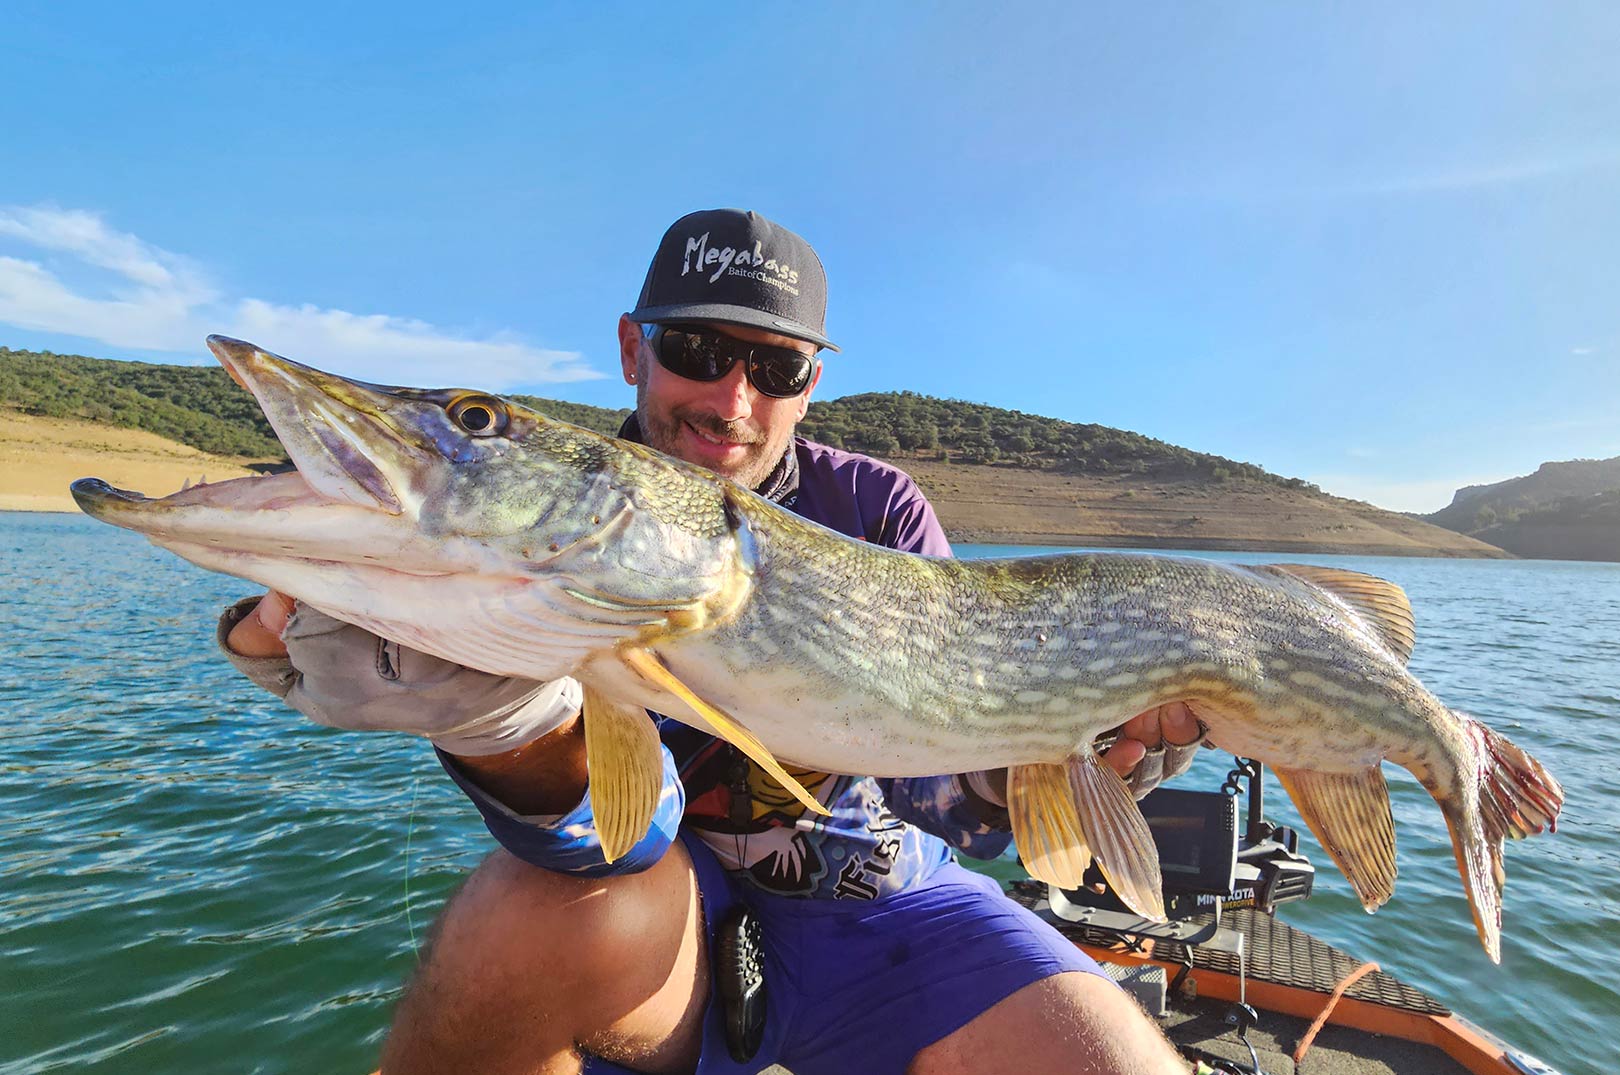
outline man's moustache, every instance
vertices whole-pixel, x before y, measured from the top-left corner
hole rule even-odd
[[[675,417],[696,429],[714,438],[740,444],[762,444],[765,439],[763,435],[750,429],[744,422],[723,420],[712,414],[699,414],[687,412],[680,412]]]

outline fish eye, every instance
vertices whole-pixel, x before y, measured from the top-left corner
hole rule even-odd
[[[508,414],[499,401],[486,397],[474,396],[455,401],[448,409],[449,417],[462,430],[470,435],[484,437],[497,435],[505,429]]]

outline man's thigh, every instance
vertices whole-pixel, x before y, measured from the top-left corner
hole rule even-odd
[[[642,873],[590,880],[536,869],[501,851],[487,858],[454,897],[435,925],[427,957],[398,1010],[384,1054],[385,1072],[461,1070],[566,1073],[580,1071],[580,1049],[647,1072],[692,1070],[697,1060],[708,991],[707,947],[695,874],[685,848],[678,841],[658,863]]]
[[[800,909],[773,903],[766,908],[767,984],[773,1016],[786,1017],[779,1055],[785,1066],[799,1075],[839,1075],[846,1071],[901,1075],[919,1054],[971,1025],[990,1010],[1032,984],[1074,971],[1117,993],[1090,958],[1025,909],[1005,897],[995,883],[952,864],[941,868],[925,884],[868,905],[803,900]]]
[[[1166,1075],[1188,1071],[1188,1062],[1180,1059],[1158,1028],[1130,998],[1110,982],[1094,974],[1068,972],[1037,981],[1006,998],[958,1030],[918,1053],[906,1075],[1022,1075],[1027,1072],[1126,1075]]]

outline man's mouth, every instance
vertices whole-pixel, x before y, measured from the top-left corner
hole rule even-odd
[[[741,442],[723,438],[714,435],[688,423],[688,429],[692,431],[696,437],[711,445],[721,448],[737,448],[745,446],[745,442]]]

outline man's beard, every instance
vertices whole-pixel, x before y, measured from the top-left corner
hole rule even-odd
[[[668,413],[667,419],[655,415],[645,406],[644,389],[638,385],[637,418],[643,437],[648,445],[665,453],[679,457],[677,449],[682,426],[688,425],[718,440],[749,445],[749,454],[739,468],[724,475],[746,488],[753,490],[768,477],[785,451],[792,432],[791,426],[777,444],[770,444],[764,435],[741,421],[726,422],[713,414],[688,408],[678,408]]]

